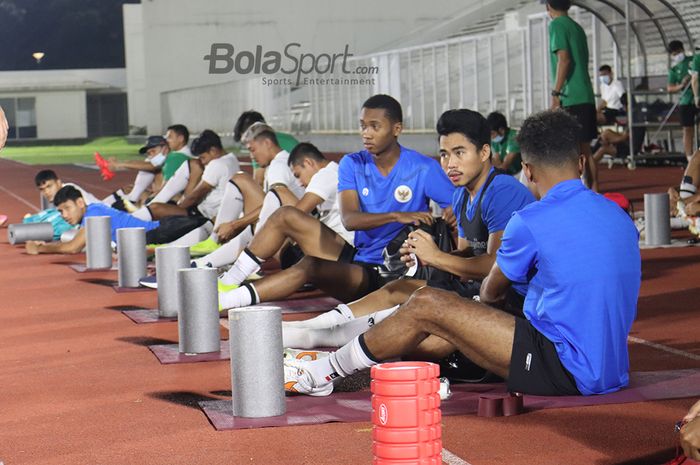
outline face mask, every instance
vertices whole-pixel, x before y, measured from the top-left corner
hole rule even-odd
[[[685,54],[684,53],[680,53],[671,57],[671,62],[672,66],[676,66],[683,62],[685,58]]]
[[[503,134],[498,136],[492,139],[492,143],[493,143],[497,144],[502,142],[504,138]]]
[[[159,153],[151,158],[150,157],[149,163],[150,163],[155,167],[159,167],[163,165],[166,159],[166,155],[165,155],[161,152],[159,152]]]
[[[604,75],[599,77],[601,84],[605,85],[609,85],[611,81],[611,80],[610,76],[606,75]]]

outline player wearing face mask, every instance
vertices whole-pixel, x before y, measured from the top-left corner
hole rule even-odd
[[[615,118],[624,113],[622,97],[625,92],[624,86],[619,80],[615,79],[612,69],[609,65],[604,65],[599,68],[599,80],[601,97],[601,101],[597,108],[597,120],[599,125],[610,125],[615,123]]]
[[[693,148],[694,128],[697,109],[694,103],[693,92],[690,85],[691,81],[690,66],[692,62],[692,57],[686,56],[682,42],[675,40],[669,43],[670,68],[668,78],[668,84],[667,89],[669,93],[680,93],[679,107],[683,131],[684,153],[689,160],[694,152]]]

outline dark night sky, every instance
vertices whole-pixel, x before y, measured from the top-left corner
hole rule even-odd
[[[41,63],[41,69],[102,68],[124,67],[124,59],[122,3],[140,3],[140,0],[0,0],[0,71],[37,69],[38,65],[32,56],[33,52],[42,51],[46,54]]]

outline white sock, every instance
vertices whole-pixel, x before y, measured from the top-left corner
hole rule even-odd
[[[221,246],[216,250],[205,256],[198,259],[194,260],[198,267],[202,267],[207,266],[217,268],[234,263],[235,259],[240,255],[244,248],[249,245],[253,237],[252,227],[248,226],[240,234]]]
[[[268,192],[265,196],[263,202],[256,227],[256,231],[260,231],[264,225],[271,215],[281,207],[281,203],[277,195],[273,192]]]
[[[345,323],[354,319],[355,318],[350,308],[344,304],[339,304],[338,306],[331,310],[308,320],[283,322],[283,327],[294,327],[316,329],[327,328],[331,328],[337,325]]]
[[[150,210],[146,207],[141,207],[133,213],[130,215],[135,217],[144,221],[152,221],[153,219]]]
[[[331,354],[327,357],[311,362],[304,364],[304,369],[308,371],[316,386],[320,386],[328,383],[339,377],[346,377],[353,374],[368,368],[378,363],[378,362],[368,357],[363,349],[360,340],[363,336],[358,336],[350,342]]]
[[[174,197],[185,190],[190,177],[189,163],[185,161],[178,169],[173,176],[165,184],[162,188],[149,203],[166,203]]]
[[[155,178],[155,173],[148,172],[144,171],[138,171],[134,183],[133,187],[127,198],[132,202],[138,202],[141,196],[149,187],[153,182]]]
[[[239,217],[243,211],[244,205],[243,195],[237,186],[232,182],[227,182],[224,194],[219,207],[214,226],[215,230],[220,224],[229,222]],[[212,231],[210,238],[218,243],[218,237],[216,233]]]
[[[222,283],[227,285],[240,284],[251,274],[260,270],[260,266],[265,261],[255,256],[247,249],[245,249],[240,254],[231,268],[219,278]]]
[[[680,198],[684,200],[696,194],[697,190],[696,186],[693,183],[692,177],[688,176],[684,176],[682,183],[681,182],[679,191],[680,195]]]
[[[305,327],[283,326],[283,346],[304,349],[311,349],[317,347],[338,347],[348,343],[354,338],[365,332],[370,328],[394,313],[398,309],[398,305],[389,309],[383,310],[339,324],[329,328],[311,328]]]
[[[255,288],[252,284],[246,284],[246,285],[228,292],[219,293],[219,302],[223,309],[238,308],[257,304],[259,301],[259,296]]]

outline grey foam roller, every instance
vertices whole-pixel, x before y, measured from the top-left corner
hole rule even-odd
[[[40,210],[45,210],[49,209],[54,208],[54,207],[53,203],[48,201],[44,196],[40,194]]]
[[[284,384],[282,335],[282,317],[280,308],[272,306],[253,306],[228,310],[230,336],[229,336],[231,368],[233,412],[234,416],[256,418],[283,415],[286,411]]]
[[[41,223],[13,224],[8,226],[8,242],[11,244],[21,244],[30,241],[50,241],[53,239],[54,231],[52,224],[49,222],[45,222]]]
[[[86,236],[86,269],[110,269],[112,265],[111,232],[111,220],[109,216],[94,216],[85,218]]]
[[[139,227],[137,228],[117,228],[118,277],[118,286],[125,288],[135,288],[140,286],[139,281],[147,274],[146,267],[146,237],[144,228]]]
[[[668,245],[671,239],[669,197],[667,193],[660,193],[656,194],[644,194],[644,200],[645,222],[645,242],[647,246]]]
[[[220,351],[220,327],[218,306],[217,273],[216,269],[202,269],[189,268],[177,270],[179,294],[181,305],[178,318],[179,348],[180,353],[191,354],[208,353]]]
[[[190,263],[190,256],[189,247],[185,246],[169,246],[156,249],[156,272],[158,295],[158,309],[160,317],[175,317],[179,314],[179,310],[181,305],[180,301],[177,271],[188,267]]]

